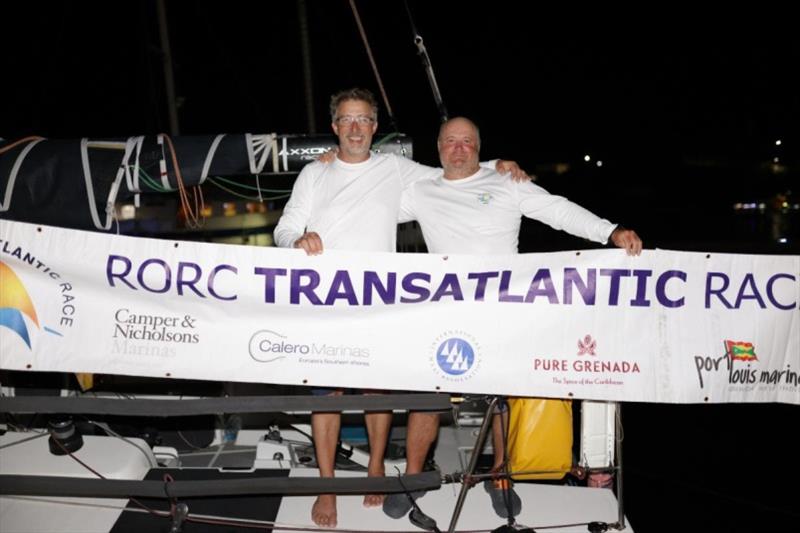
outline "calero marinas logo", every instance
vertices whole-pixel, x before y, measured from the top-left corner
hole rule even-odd
[[[39,327],[37,315],[32,302],[24,286],[13,270],[0,260],[0,327],[7,327],[16,333],[22,338],[29,348],[31,348],[30,336],[23,315],[27,315],[34,324]]]
[[[730,358],[731,361],[735,360],[746,361],[754,361],[758,360],[754,350],[754,345],[749,342],[726,340],[724,342],[726,353]]]

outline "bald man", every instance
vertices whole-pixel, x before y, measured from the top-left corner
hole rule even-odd
[[[437,143],[443,174],[435,179],[416,182],[404,190],[401,201],[401,221],[418,220],[430,253],[498,254],[514,254],[518,252],[518,238],[522,216],[541,221],[556,229],[600,243],[610,241],[631,255],[639,255],[642,249],[642,241],[634,231],[623,228],[597,216],[565,198],[551,194],[531,182],[516,182],[503,178],[491,169],[479,167],[480,134],[477,126],[469,119],[457,116],[441,125]],[[429,449],[438,432],[439,414],[415,412],[409,415],[407,439],[407,475],[421,472]],[[511,491],[506,479],[496,479],[486,484],[496,512],[505,519],[508,513],[503,494],[508,489],[512,500],[512,514],[517,515],[522,507],[519,497]],[[400,519],[412,506],[404,493],[387,496],[383,506],[386,515]],[[495,454],[493,470],[500,471],[505,461],[500,413],[494,416],[493,439]]]

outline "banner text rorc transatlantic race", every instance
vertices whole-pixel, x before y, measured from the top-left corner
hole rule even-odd
[[[299,250],[250,247],[126,237],[3,221],[0,248],[3,275],[0,367],[11,369],[79,372],[323,386],[377,387],[391,389],[675,403],[779,402],[800,404],[799,258],[795,256],[758,256],[645,250],[640,257],[629,257],[620,249],[491,256],[346,252],[333,250],[311,257]]]

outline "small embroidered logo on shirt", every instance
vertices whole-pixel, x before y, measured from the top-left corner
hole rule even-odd
[[[477,197],[479,203],[483,205],[488,205],[492,198],[493,198],[491,194],[489,193],[480,193]]]

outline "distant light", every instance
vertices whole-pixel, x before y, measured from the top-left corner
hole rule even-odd
[[[774,163],[779,163],[779,157],[774,157],[773,160]]]
[[[733,207],[734,210],[741,210],[743,206],[742,203],[735,203]]]
[[[589,162],[591,159],[590,155],[586,154],[584,157],[584,161],[587,162]]]
[[[784,244],[788,242],[788,239],[786,238],[779,238],[778,241],[779,243]]]
[[[779,139],[775,141],[775,145],[778,146],[780,146],[782,143],[783,142]]]
[[[237,206],[235,202],[223,202],[223,216],[228,217],[235,216],[237,213]]]
[[[603,162],[602,160],[598,160],[596,163],[597,168],[598,167],[602,167],[603,166]]]
[[[784,201],[782,204],[783,209],[784,208],[787,208],[789,206],[788,202]]]
[[[130,220],[135,219],[136,215],[136,209],[134,205],[130,204],[125,204],[120,207],[118,217],[121,220]]]
[[[758,207],[760,210],[764,210],[766,206],[765,203],[760,203],[759,202]]]

